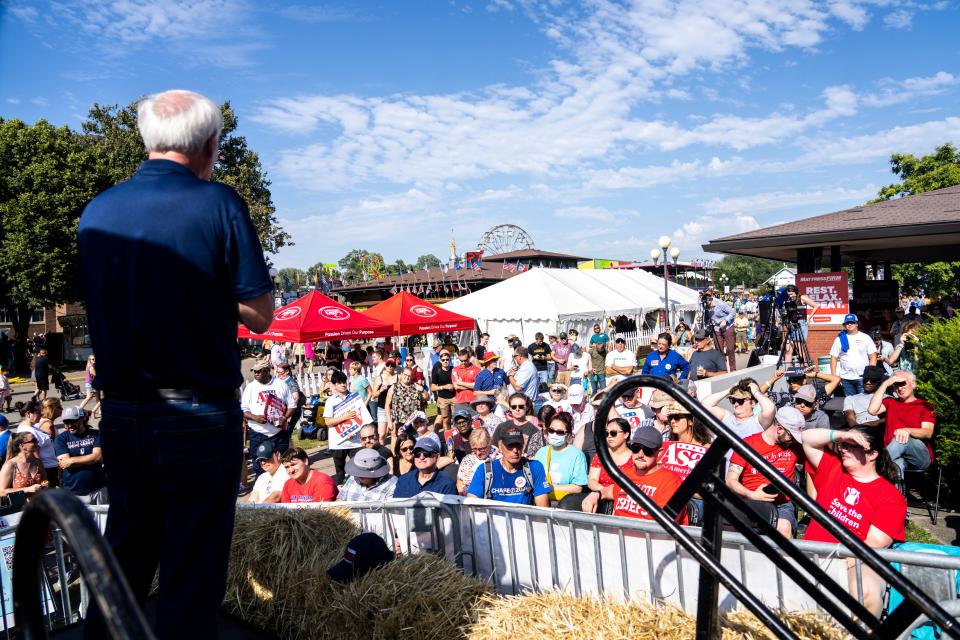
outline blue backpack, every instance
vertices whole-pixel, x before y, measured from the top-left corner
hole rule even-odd
[[[954,571],[953,581],[944,581],[944,570],[910,565],[904,573],[899,562],[890,563],[896,570],[901,572],[913,582],[930,597],[937,601],[942,601],[957,598],[960,594],[960,570]],[[927,544],[912,542],[905,542],[892,545],[895,550],[954,556],[960,556],[960,547]],[[912,636],[913,640],[938,640],[941,636],[941,629],[932,622],[928,622],[914,630]],[[891,614],[904,599],[897,590],[890,588],[886,612]]]

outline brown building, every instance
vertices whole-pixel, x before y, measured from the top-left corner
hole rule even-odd
[[[69,303],[47,308],[34,310],[28,330],[28,338],[38,333],[46,335],[53,362],[68,361],[85,361],[87,356],[92,352],[89,335],[87,331],[85,306],[81,303]],[[0,309],[0,333],[6,333],[12,338],[16,339],[16,333],[5,309]]]
[[[530,268],[539,267],[577,269],[577,263],[586,259],[582,257],[534,249],[523,249],[484,257],[478,269],[463,265],[460,270],[450,265],[421,270],[399,276],[395,275],[368,281],[342,285],[333,289],[331,293],[340,296],[349,306],[365,308],[389,298],[400,289],[410,288],[413,294],[439,304],[494,284]]]

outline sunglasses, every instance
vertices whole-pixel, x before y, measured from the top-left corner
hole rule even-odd
[[[413,450],[413,447],[402,447],[398,450],[402,453],[406,453],[409,452]]]
[[[558,435],[567,435],[568,432],[565,430],[555,430],[548,427],[547,430],[548,433]]]
[[[522,443],[513,443],[509,444],[503,443],[503,446],[510,450],[520,450],[524,447]]]
[[[512,409],[526,409],[526,405],[525,404],[521,405],[515,405],[511,404],[510,407]]]
[[[864,451],[866,452],[870,450],[865,449],[861,446],[853,443],[841,442],[843,443],[837,443],[838,449],[842,451],[844,450],[849,451]]]
[[[556,393],[561,393],[565,390],[561,388],[551,388],[550,391]]]
[[[892,387],[896,389],[903,388],[906,384],[905,380],[904,382],[898,382],[891,384]]]
[[[606,433],[606,437],[610,438],[614,438],[620,435],[626,435],[626,432],[618,430],[613,430],[615,431],[607,431]]]
[[[21,445],[26,444],[36,444],[36,441],[31,439],[32,440],[21,440]]]
[[[378,436],[374,435],[370,435],[366,436],[361,436],[360,440],[364,441],[369,440],[376,440]]]
[[[414,458],[417,459],[428,458],[432,458],[440,454],[432,453],[421,450],[414,451]]]
[[[796,399],[794,403],[797,406],[803,406],[809,408],[813,408],[814,404],[815,403],[800,399]]]
[[[659,448],[655,448],[643,446],[635,443],[632,443],[628,445],[629,450],[634,454],[642,452],[644,456],[648,457],[652,457],[658,454],[660,449]]]
[[[732,405],[739,405],[745,403],[749,399],[743,398],[732,398],[728,398]]]

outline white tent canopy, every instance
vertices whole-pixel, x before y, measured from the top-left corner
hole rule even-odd
[[[633,319],[640,329],[647,324],[644,317],[664,308],[664,280],[643,270],[586,270],[536,268],[442,305],[446,309],[476,318],[480,329],[491,335],[491,345],[499,346],[507,335],[515,333],[526,343],[531,341],[537,331],[549,334],[576,327],[584,335],[595,322],[606,328],[606,320],[624,316]],[[670,306],[673,317],[683,314],[689,318],[697,308],[700,295],[695,291],[671,281],[669,285]]]

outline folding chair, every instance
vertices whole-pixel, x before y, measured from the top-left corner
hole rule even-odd
[[[936,478],[936,482],[933,503],[927,500],[919,489],[918,490],[922,504],[927,510],[933,525],[937,524],[939,509],[939,502],[942,479],[942,467],[934,460],[928,468],[922,470],[916,469],[907,469],[902,480],[904,496],[909,499],[908,484],[907,478],[912,475],[924,476],[931,480],[931,485],[934,474]]]

